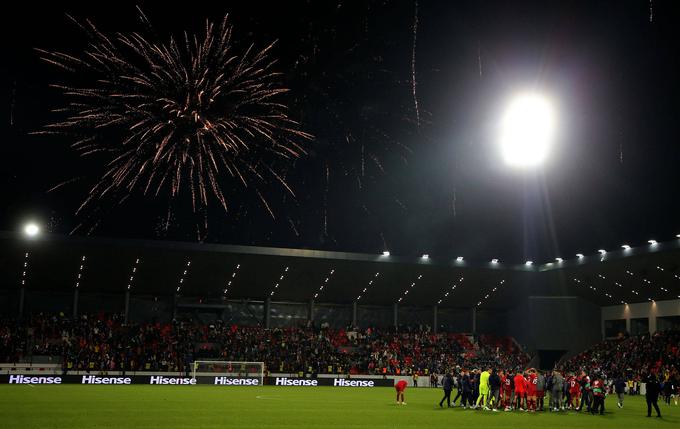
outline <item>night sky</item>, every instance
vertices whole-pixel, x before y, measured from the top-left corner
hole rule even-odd
[[[201,32],[206,18],[218,22],[228,12],[237,48],[244,49],[253,41],[258,48],[278,39],[274,52],[283,84],[291,90],[285,99],[301,128],[316,137],[306,145],[310,154],[297,161],[287,178],[297,196],[294,200],[273,186],[268,195],[276,216],[273,220],[248,189],[232,194],[233,209],[226,214],[216,202],[209,210],[207,242],[378,253],[388,248],[395,255],[411,256],[427,253],[436,258],[464,257],[484,261],[494,257],[514,264],[530,259],[538,262],[619,247],[623,243],[642,245],[649,239],[672,240],[680,232],[678,186],[680,182],[680,105],[680,6],[673,1],[653,1],[649,1],[570,2],[418,1],[415,65],[420,124],[414,106],[412,75],[415,4],[410,1],[185,2],[174,5],[140,2],[162,42],[172,34]],[[75,233],[99,236],[196,241],[196,224],[204,218],[176,204],[170,228],[161,227],[169,205],[166,197],[151,198],[134,191],[124,204],[79,217],[74,214],[101,165],[79,158],[64,137],[31,135],[56,118],[50,111],[66,102],[49,84],[79,79],[40,61],[34,47],[80,54],[87,43],[83,34],[65,15],[91,19],[105,33],[141,30],[134,4],[37,6],[17,3],[5,15],[0,78],[4,102],[0,106],[2,145],[0,230],[16,230],[26,218],[38,219],[51,232],[69,234],[78,224],[98,225],[92,232],[83,227]],[[536,89],[552,99],[558,112],[558,138],[547,163],[539,170],[520,171],[504,165],[497,145],[498,125],[503,108],[513,93]],[[51,187],[76,177],[85,178],[47,194]]]

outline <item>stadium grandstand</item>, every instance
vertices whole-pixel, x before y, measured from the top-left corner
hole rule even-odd
[[[424,256],[410,259],[384,254],[375,255],[241,246],[73,237],[45,234],[30,239],[21,234],[3,233],[0,253],[1,297],[4,330],[13,333],[3,345],[1,357],[6,362],[62,363],[73,369],[108,369],[185,371],[194,359],[265,360],[269,371],[292,373],[402,374],[415,372],[440,373],[453,366],[480,366],[487,363],[510,368],[533,367],[552,368],[606,339],[678,330],[680,321],[678,314],[679,242],[672,241],[540,264],[507,265],[500,262],[476,262],[458,258],[447,262]],[[78,341],[65,341],[62,335],[88,339],[92,329],[109,330],[108,338],[120,336],[119,346],[129,348],[129,341],[141,347],[124,362],[83,357]]]

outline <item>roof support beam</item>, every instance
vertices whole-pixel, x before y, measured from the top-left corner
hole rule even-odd
[[[20,289],[19,294],[19,303],[18,308],[19,318],[23,318],[24,311],[25,297],[25,288],[23,285]]]
[[[75,319],[78,315],[79,294],[79,289],[76,287],[74,290],[73,302],[72,315]]]
[[[437,334],[438,330],[438,307],[439,306],[435,305],[433,307],[433,333],[436,334]]]
[[[310,323],[314,321],[314,299],[310,299],[309,303],[308,304],[308,315],[307,319]]]
[[[271,318],[271,310],[270,312],[271,306],[271,298],[269,297],[267,298],[266,298],[264,303],[263,310],[264,314],[263,315],[263,323],[265,328],[268,329],[270,328]]]
[[[472,307],[471,313],[472,319],[472,333],[475,334],[476,334],[477,328],[477,311],[476,307]]]
[[[127,325],[129,316],[130,298],[130,291],[126,290],[125,294],[124,309],[124,321]]]

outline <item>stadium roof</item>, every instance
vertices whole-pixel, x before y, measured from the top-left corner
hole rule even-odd
[[[430,258],[408,259],[390,256],[308,250],[176,242],[91,238],[46,234],[30,240],[15,233],[3,232],[0,237],[0,289],[17,290],[23,281],[28,290],[69,292],[77,286],[81,293],[123,293],[129,288],[132,294],[159,296],[177,294],[187,297],[263,300],[269,297],[275,301],[305,302],[312,299],[320,303],[350,303],[356,301],[364,305],[389,305],[422,306],[502,308],[511,306],[527,295],[550,296],[580,296],[599,305],[606,305],[678,298],[680,294],[680,245],[674,241],[552,264],[508,266],[487,262],[476,264],[466,261],[440,261]]]

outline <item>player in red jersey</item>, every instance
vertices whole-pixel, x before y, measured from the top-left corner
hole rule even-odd
[[[505,411],[511,411],[513,407],[513,403],[514,395],[513,397],[514,389],[514,383],[512,374],[511,370],[506,372],[502,385],[504,401]]]
[[[522,373],[518,371],[513,380],[514,382],[515,391],[516,409],[524,410],[523,405],[526,401],[526,386],[527,382]]]
[[[404,398],[404,392],[407,386],[407,382],[403,379],[398,381],[395,385],[395,387],[397,395],[397,404],[400,405],[406,405]]]
[[[505,372],[501,370],[499,373],[501,380],[500,402],[500,407],[503,408],[507,409],[508,405],[508,399],[506,396],[506,385],[508,378]]]
[[[568,387],[570,400],[569,407],[575,410],[579,409],[581,391],[581,387],[580,380],[572,374],[569,378],[567,384],[568,382]]]
[[[536,392],[537,378],[536,370],[532,368],[528,370],[527,381],[527,407],[529,411],[534,412],[536,411],[537,396]]]

